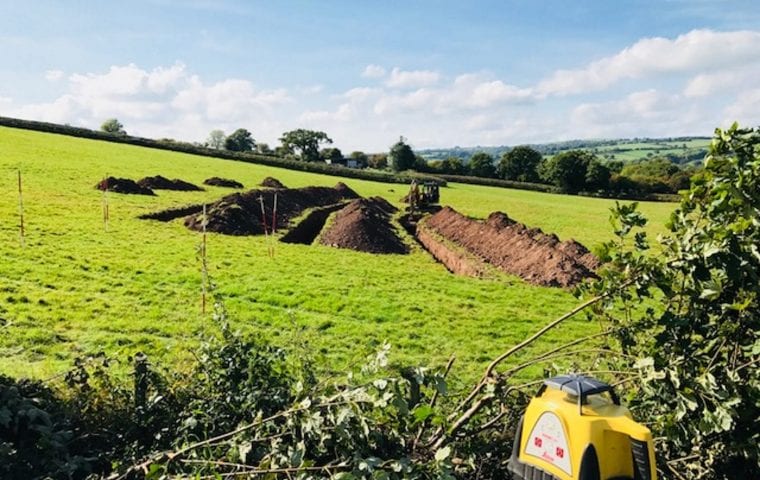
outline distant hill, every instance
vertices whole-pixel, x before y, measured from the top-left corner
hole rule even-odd
[[[699,161],[704,157],[711,139],[707,137],[683,137],[615,139],[586,140],[574,140],[541,144],[528,145],[548,157],[567,150],[578,149],[590,150],[602,158],[610,161],[615,160],[629,162],[652,157],[666,157],[675,163],[684,164]],[[449,148],[427,149],[416,151],[428,161],[445,159],[451,157],[456,157],[468,160],[475,152],[485,152],[497,159],[505,152],[509,151],[514,146],[490,146],[458,147]]]

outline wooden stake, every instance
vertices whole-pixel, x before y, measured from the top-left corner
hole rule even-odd
[[[109,229],[109,221],[110,217],[109,212],[108,195],[107,197],[108,187],[108,175],[106,175],[103,181],[104,186],[102,200],[104,228],[107,233]]]
[[[272,229],[271,250],[271,257],[274,258],[275,254],[275,249],[274,234],[276,233],[277,217],[276,219],[277,211],[277,205],[278,195],[276,190],[274,196],[274,203],[272,219]]]
[[[201,285],[202,289],[201,308],[201,312],[204,316],[206,312],[206,302],[208,278],[207,261],[206,251],[207,245],[207,234],[206,230],[207,222],[207,208],[205,203],[203,206],[202,232],[201,255],[201,266],[202,272]]]
[[[19,211],[19,215],[20,221],[19,225],[20,231],[20,242],[22,249],[25,245],[25,237],[24,214],[23,200],[22,189],[22,175],[20,169],[18,171],[18,189]]]
[[[261,207],[262,217],[262,222],[265,238],[265,243],[267,247],[267,254],[271,259],[273,255],[269,240],[269,236],[266,221],[266,216],[265,211],[264,200],[263,195],[259,197]]]
[[[272,220],[272,233],[276,233],[276,222],[277,208],[277,204],[278,196],[276,191],[275,190],[274,197],[274,202]]]

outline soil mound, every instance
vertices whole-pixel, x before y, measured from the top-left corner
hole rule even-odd
[[[171,180],[158,174],[157,176],[147,177],[142,178],[137,182],[140,186],[152,189],[157,189],[181,191],[200,191],[204,190],[200,187],[191,183],[178,179]]]
[[[288,231],[279,241],[286,243],[292,243],[308,245],[312,244],[322,230],[329,216],[333,213],[345,207],[345,202],[333,205],[312,209],[299,223]]]
[[[249,210],[236,202],[234,198],[226,198],[208,207],[205,218],[206,223],[205,227],[207,231],[222,233],[229,235],[240,236],[262,233],[264,231],[260,219],[251,214]],[[185,225],[194,230],[202,231],[204,226],[204,216],[201,212],[200,214],[191,214],[185,218]]]
[[[234,180],[217,177],[212,177],[204,180],[203,184],[211,186],[215,186],[231,188],[237,188],[241,189],[244,188],[243,184]]]
[[[267,188],[284,189],[287,187],[283,184],[277,179],[273,177],[266,177],[261,183],[260,185]]]
[[[191,205],[171,208],[159,211],[139,215],[138,219],[156,220],[164,222],[168,222],[181,217],[202,212],[203,206],[202,204]]]
[[[376,197],[369,199],[354,199],[344,208],[336,213],[332,223],[322,234],[320,238],[320,244],[341,248],[346,248],[358,251],[379,254],[388,254],[392,253],[403,254],[408,253],[408,249],[396,232],[390,221],[391,212],[385,209],[385,201]]]
[[[107,190],[111,192],[126,194],[135,194],[156,196],[155,194],[150,188],[139,185],[138,183],[130,179],[113,177],[107,177],[96,184],[95,188],[101,190]]]
[[[256,235],[288,228],[291,220],[299,216],[308,209],[337,204],[349,199],[342,192],[334,188],[324,187],[307,187],[296,189],[261,189],[229,195],[207,206],[207,231],[233,235]],[[200,231],[203,227],[203,215],[194,214],[186,217],[185,224],[188,228]],[[277,206],[275,211],[275,196]]]
[[[340,192],[343,196],[345,198],[357,199],[361,196],[353,190],[344,183],[343,182],[339,182],[335,185],[334,189]]]
[[[495,211],[488,216],[486,220],[486,224],[491,226],[497,229],[501,229],[516,223],[515,221],[508,217],[508,215],[504,213],[499,211]]]
[[[519,276],[529,282],[537,285],[566,287],[574,285],[586,278],[595,277],[594,270],[599,265],[598,261],[585,247],[574,241],[560,242],[555,235],[547,235],[537,228],[532,229],[511,220],[505,214],[498,212],[493,213],[486,222],[475,221],[464,216],[449,207],[445,208],[420,223],[417,229],[429,229],[472,254],[480,258],[505,272]]]

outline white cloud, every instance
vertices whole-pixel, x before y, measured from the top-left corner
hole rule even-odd
[[[155,138],[167,136],[183,140],[202,140],[211,129],[218,128],[230,130],[242,126],[274,137],[280,133],[272,130],[282,125],[272,110],[293,101],[286,89],[259,90],[250,81],[241,79],[227,79],[212,83],[205,83],[198,76],[189,74],[185,65],[177,63],[167,67],[158,67],[148,71],[133,64],[111,67],[103,73],[71,74],[67,80],[67,91],[53,101],[19,105],[8,102],[0,103],[3,113],[12,116],[61,123],[70,123],[95,128],[106,118],[117,117],[125,126],[128,132]]]
[[[63,78],[64,74],[64,72],[60,70],[54,69],[50,70],[45,71],[45,79],[51,82],[56,82],[62,78]]]
[[[716,71],[710,71],[696,75],[689,80],[683,92],[687,97],[704,97],[719,94],[729,94],[739,90],[747,89],[757,85],[757,79],[760,78],[760,62],[739,68],[723,69]]]
[[[760,122],[760,118],[758,114],[760,111],[760,88],[755,88],[740,92],[733,103],[724,109],[723,116],[722,126],[727,126],[736,121],[745,126],[755,126]]]
[[[656,137],[701,134],[710,134],[717,121],[709,109],[679,94],[672,94],[652,89],[630,93],[622,99],[596,103],[586,103],[579,105],[572,110],[566,130],[569,138],[620,137],[647,136]]]
[[[760,32],[752,31],[717,32],[710,30],[693,30],[672,40],[660,37],[642,39],[631,46],[610,57],[606,57],[591,63],[584,68],[573,70],[559,70],[536,86],[536,92],[542,95],[568,95],[604,89],[624,79],[635,79],[662,73],[685,73],[703,70],[716,70],[724,68],[739,67],[747,63],[760,61]]]
[[[398,112],[427,110],[430,105],[438,96],[438,91],[422,88],[403,95],[391,94],[382,96],[375,104],[374,109],[374,113],[381,115]]]
[[[760,94],[757,83],[760,70],[760,32],[719,32],[696,30],[672,39],[650,38],[640,40],[615,54],[568,70],[555,71],[533,84],[516,84],[508,78],[483,71],[460,73],[394,68],[390,71],[378,65],[368,65],[360,76],[381,79],[367,86],[359,75],[342,91],[331,90],[329,85],[297,85],[286,88],[263,88],[244,78],[203,79],[181,63],[149,69],[132,64],[113,66],[101,72],[61,74],[58,83],[50,88],[64,93],[37,103],[19,103],[17,92],[4,90],[0,99],[0,114],[97,128],[105,118],[118,117],[130,133],[156,138],[167,137],[195,141],[204,139],[211,129],[220,128],[228,132],[240,127],[249,128],[256,139],[275,145],[282,132],[301,127],[326,131],[342,150],[383,151],[402,134],[417,148],[518,143],[592,137],[709,135],[716,125],[728,125],[735,119],[746,125],[760,124]]]
[[[377,65],[371,64],[366,66],[362,74],[363,77],[368,78],[379,78],[385,76],[386,71],[384,67]]]
[[[382,92],[382,90],[376,88],[362,87],[357,87],[349,90],[340,96],[354,102],[362,102],[375,96],[376,96]]]
[[[391,71],[390,76],[386,82],[386,86],[393,88],[413,88],[429,86],[436,84],[440,77],[439,73],[433,71],[425,70],[403,71],[396,67]]]

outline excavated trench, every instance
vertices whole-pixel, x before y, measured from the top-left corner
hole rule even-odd
[[[572,240],[560,242],[556,235],[546,234],[536,228],[531,229],[510,219],[506,214],[494,211],[484,223],[464,216],[447,206],[436,213],[419,221],[416,227],[416,237],[428,251],[454,273],[472,276],[482,276],[485,266],[492,266],[506,273],[518,276],[531,283],[544,286],[567,287],[575,285],[587,278],[593,278],[600,263],[584,246]]]
[[[285,243],[311,245],[323,229],[328,217],[333,213],[345,207],[346,203],[339,203],[337,204],[313,209],[305,218],[294,227],[289,230],[284,236],[280,238],[280,241]]]
[[[422,246],[439,262],[447,268],[453,274],[478,278],[482,278],[487,276],[489,268],[486,263],[475,258],[461,249],[453,248],[441,239],[433,232],[421,226],[417,228],[415,237]]]

